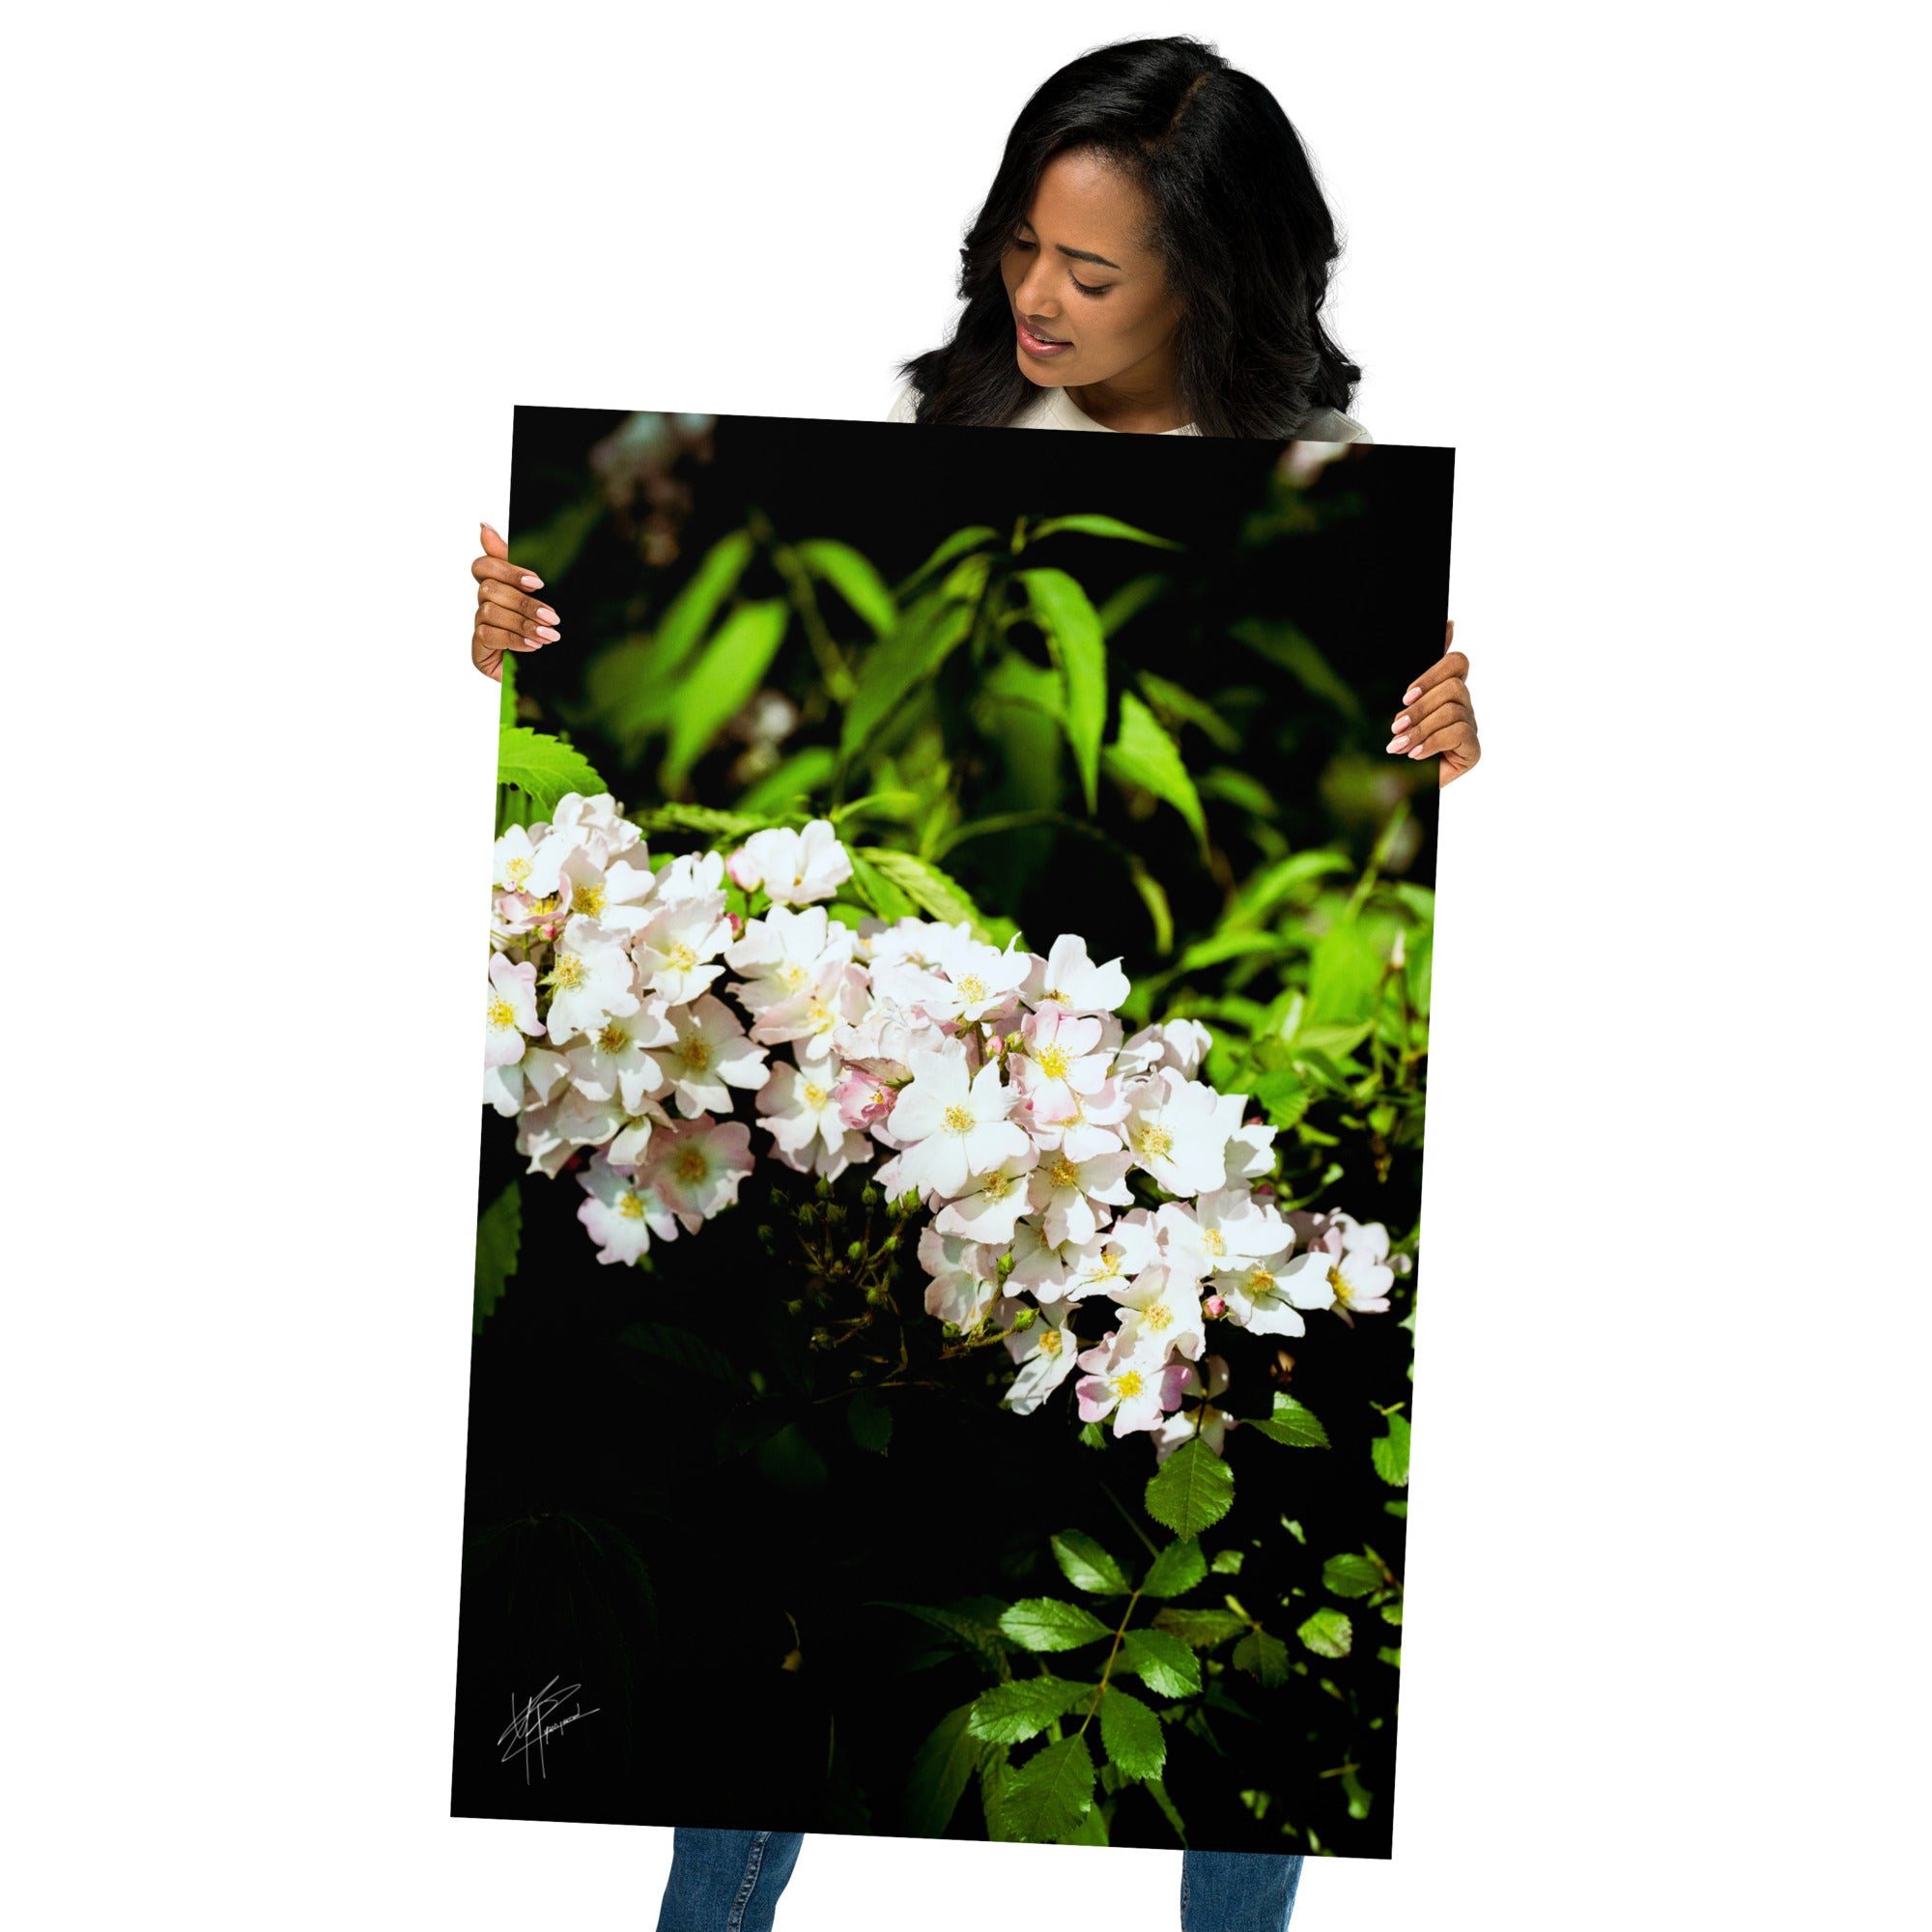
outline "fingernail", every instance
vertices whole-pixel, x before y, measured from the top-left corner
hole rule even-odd
[[[543,587],[542,579],[530,574],[525,574],[521,581],[523,588],[534,589]]]
[[[559,633],[554,629],[540,625],[533,635],[547,641],[559,641]]]
[[[554,625],[559,622],[557,614],[546,606],[539,606],[536,614],[541,622]]]
[[[1400,731],[1411,722],[1406,712],[1396,718],[1392,723],[1391,729],[1395,731]]]
[[[1406,704],[1412,702],[1419,694],[1420,689],[1419,685],[1412,685],[1405,692],[1402,701]]]
[[[485,522],[481,525],[483,529],[493,535],[500,535],[494,526]]]
[[[1407,755],[1412,758],[1419,757],[1424,755],[1424,747],[1419,744],[1410,750]]]
[[[1386,752],[1393,753],[1400,752],[1407,743],[1406,736],[1398,736],[1393,738],[1385,748]]]

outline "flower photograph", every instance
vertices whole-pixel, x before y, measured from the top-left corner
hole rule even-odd
[[[487,889],[485,1036],[451,1809],[465,1815],[1386,1858],[1394,1807],[1437,841],[1436,768],[1388,751],[1389,720],[1444,645],[1453,462],[1447,449],[1063,435],[680,413],[519,409],[507,559],[556,623],[503,660]]]

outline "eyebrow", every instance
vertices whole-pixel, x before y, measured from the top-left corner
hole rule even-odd
[[[1056,244],[1057,252],[1071,259],[1110,268],[1119,272],[1124,272],[1119,265],[1094,252],[1072,248],[1063,244]],[[1023,218],[1020,225],[1032,230],[1033,224]]]

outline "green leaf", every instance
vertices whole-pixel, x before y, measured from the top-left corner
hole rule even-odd
[[[907,1780],[905,1813],[907,1825],[912,1834],[934,1837],[943,1835],[981,1754],[981,1743],[968,1729],[973,1707],[966,1704],[949,1713],[928,1736],[916,1754]]]
[[[1221,751],[1232,753],[1239,751],[1241,744],[1240,734],[1213,708],[1178,684],[1144,669],[1138,673],[1138,681],[1147,699],[1172,723],[1194,724]]]
[[[891,921],[917,915],[918,907],[906,894],[870,865],[861,850],[847,845],[846,851],[853,867],[853,890],[879,917]]]
[[[726,810],[696,804],[672,802],[650,810],[632,812],[631,818],[644,831],[676,830],[696,832],[714,838],[741,839],[770,822],[764,817],[743,812]]]
[[[1006,1795],[1011,1783],[1012,1775],[1009,1763],[1009,1747],[980,1744],[981,1755],[980,1769],[980,1796],[988,1838],[996,1842],[1002,1839],[1001,1817]]]
[[[929,682],[951,653],[969,633],[973,614],[971,605],[942,593],[930,594],[904,611],[894,629],[871,647],[859,667],[856,691],[844,719],[839,749],[840,762],[849,762],[909,694]]]
[[[1187,1847],[1188,1841],[1183,1822],[1161,1779],[1147,1779],[1144,1785],[1175,1831],[1183,1848]]]
[[[1147,1484],[1145,1503],[1150,1515],[1181,1537],[1192,1538],[1221,1520],[1232,1506],[1236,1480],[1228,1464],[1197,1437],[1180,1447]]]
[[[1244,1551],[1235,1548],[1225,1548],[1216,1554],[1210,1567],[1213,1574],[1228,1575],[1238,1575],[1243,1567]]]
[[[1352,1640],[1352,1625],[1347,1613],[1333,1608],[1323,1608],[1316,1611],[1298,1628],[1297,1636],[1308,1649],[1324,1658],[1339,1659],[1350,1654]]]
[[[1350,686],[1333,670],[1316,645],[1292,623],[1256,617],[1244,619],[1230,626],[1230,634],[1270,663],[1290,672],[1311,696],[1324,701],[1350,721],[1358,721],[1363,716],[1360,702]]]
[[[541,812],[549,813],[564,796],[573,793],[588,798],[609,791],[606,782],[581,752],[559,738],[517,725],[499,730],[497,782],[514,786],[527,794]]]
[[[1386,1416],[1388,1434],[1372,1439],[1370,1447],[1375,1467],[1383,1480],[1393,1486],[1402,1487],[1408,1483],[1411,1431],[1409,1421],[1399,1413]]]
[[[723,1350],[685,1329],[666,1323],[639,1321],[626,1324],[613,1338],[620,1347],[638,1351],[671,1366],[682,1377],[706,1378],[732,1390],[742,1388],[742,1378],[736,1365]]]
[[[1060,1843],[1079,1828],[1093,1806],[1095,1770],[1083,1738],[1076,1736],[1045,1746],[1011,1776],[999,1805],[997,1836],[1005,1842]]]
[[[1097,810],[1097,775],[1107,704],[1107,652],[1099,617],[1080,584],[1065,572],[1050,569],[1030,569],[1017,573],[1026,589],[1035,621],[1045,636],[1055,661],[1065,675],[1066,691],[1065,733],[1081,778],[1088,812]]]
[[[1147,705],[1131,692],[1122,693],[1119,732],[1115,742],[1105,749],[1104,763],[1119,782],[1138,786],[1176,807],[1192,830],[1204,853],[1208,843],[1205,814],[1197,793],[1177,747]]]
[[[1348,1801],[1348,1809],[1350,1817],[1359,1820],[1367,1817],[1371,1808],[1372,1795],[1361,1785],[1353,1768],[1345,1768],[1341,1776],[1341,1783]]]
[[[911,854],[884,847],[869,846],[848,849],[900,892],[930,918],[950,925],[966,922],[975,937],[986,942],[990,936],[987,921],[957,882],[937,867]]]
[[[1106,1810],[1097,1803],[1073,1830],[1059,1841],[1063,1844],[1103,1847],[1109,1843]],[[1118,1776],[1118,1773],[1109,1767],[1101,1773],[1103,1778],[1110,1775]]]
[[[1136,1629],[1124,1633],[1119,1668],[1137,1674],[1154,1694],[1170,1699],[1198,1694],[1203,1682],[1199,1661],[1187,1644],[1176,1634],[1156,1629]]]
[[[1143,1595],[1160,1598],[1179,1597],[1196,1586],[1207,1574],[1207,1563],[1198,1544],[1189,1538],[1172,1543],[1161,1550],[1151,1567],[1141,1588]]]
[[[994,1622],[983,1621],[979,1614],[967,1614],[963,1609],[881,1601],[875,1606],[898,1610],[918,1619],[934,1629],[995,1674],[1006,1668],[1007,1645]]]
[[[1401,1664],[1401,1650],[1399,1646],[1384,1646],[1378,1648],[1377,1654],[1378,1660],[1400,1670]]]
[[[1172,950],[1174,935],[1173,920],[1167,893],[1136,853],[1127,853],[1127,857],[1133,884],[1147,908],[1154,928],[1154,949],[1163,955]]]
[[[1108,597],[1098,609],[1103,635],[1110,638],[1134,616],[1152,603],[1167,589],[1170,580],[1165,573],[1152,573],[1130,580]]]
[[[1294,1126],[1305,1114],[1313,1096],[1298,1075],[1289,1068],[1264,1074],[1253,1083],[1253,1096],[1264,1108],[1271,1124],[1284,1129]]]
[[[601,494],[592,494],[559,510],[548,524],[533,531],[520,535],[508,545],[510,562],[540,577],[553,595],[556,582],[567,572],[608,507]]]
[[[733,592],[753,554],[753,540],[748,530],[740,529],[727,534],[712,546],[661,615],[652,638],[645,672],[661,691],[678,673],[698,643],[725,599]]]
[[[897,620],[897,608],[891,592],[870,560],[844,543],[821,539],[802,541],[793,548],[808,569],[837,589],[850,608],[880,637],[890,632]]]
[[[1044,1653],[1067,1651],[1114,1634],[1112,1630],[1080,1605],[1050,1599],[1038,1598],[1021,1600],[1000,1616],[1000,1632],[1028,1651]]]
[[[1236,1668],[1255,1678],[1266,1688],[1275,1688],[1289,1681],[1292,1672],[1288,1649],[1282,1641],[1264,1631],[1254,1630],[1236,1645],[1231,1660]]]
[[[831,782],[836,767],[836,758],[829,747],[810,746],[789,757],[754,782],[737,800],[738,810],[750,814],[769,814],[823,789]]]
[[[1110,1686],[1102,1696],[1099,1713],[1101,1741],[1108,1757],[1127,1776],[1135,1778],[1159,1777],[1165,1766],[1165,1742],[1158,1717],[1139,1699]]]
[[[1134,542],[1169,550],[1179,550],[1184,547],[1175,541],[1154,535],[1110,516],[1094,514],[1076,514],[1044,520],[1029,533],[1029,542],[1037,542],[1059,532],[1076,532]]]
[[[1384,1587],[1387,1580],[1381,1565],[1366,1555],[1343,1553],[1330,1558],[1323,1564],[1322,1585],[1334,1594],[1347,1598],[1362,1597]]]
[[[499,668],[499,728],[513,727],[516,722],[517,705],[515,662],[516,654],[506,651],[501,658]]]
[[[1300,1034],[1318,1026],[1354,1027],[1372,1020],[1386,963],[1373,940],[1350,919],[1332,927],[1318,941],[1311,955],[1307,998]]]
[[[1218,798],[1257,817],[1271,819],[1278,816],[1280,808],[1275,798],[1261,782],[1245,773],[1229,766],[1221,765],[1209,768],[1198,779],[1198,788],[1205,796]]]
[[[1164,1606],[1153,1617],[1153,1628],[1172,1634],[1194,1649],[1209,1649],[1250,1628],[1247,1620],[1231,1612],[1217,1609],[1197,1609]]]
[[[504,1292],[507,1280],[518,1268],[521,1234],[521,1205],[519,1183],[513,1179],[479,1215],[474,1259],[473,1333],[480,1334],[483,1324]]]
[[[680,791],[693,766],[728,721],[755,694],[780,646],[789,616],[789,605],[781,598],[741,604],[725,619],[696,661],[678,692],[661,781],[667,793]]]
[[[893,1431],[893,1414],[885,1400],[874,1390],[862,1388],[852,1396],[847,1410],[847,1425],[854,1439],[862,1448],[883,1455],[887,1453]]]
[[[1293,1397],[1278,1390],[1273,1397],[1273,1413],[1268,1419],[1244,1421],[1241,1426],[1286,1445],[1327,1448],[1330,1444],[1325,1430],[1314,1413]]]
[[[1051,1546],[1062,1572],[1075,1588],[1102,1597],[1130,1594],[1131,1586],[1115,1558],[1094,1538],[1075,1528],[1051,1537]]]
[[[935,576],[957,557],[997,540],[999,532],[990,526],[975,526],[962,528],[944,539],[919,567],[897,586],[894,594],[898,604],[903,605],[911,593]]]
[[[1056,1719],[1093,1701],[1096,1686],[1077,1684],[1049,1675],[1028,1678],[1016,1678],[984,1690],[972,1704],[969,1728],[976,1739],[1009,1746],[1029,1741],[1049,1727]]]

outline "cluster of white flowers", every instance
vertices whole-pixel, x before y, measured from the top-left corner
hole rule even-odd
[[[510,830],[497,842],[486,1032],[486,1101],[519,1122],[519,1151],[553,1177],[577,1150],[589,1150],[580,1214],[605,1262],[629,1262],[730,1205],[753,1167],[750,1125],[727,1118],[736,1091],[752,1094],[770,1155],[797,1171],[831,1178],[883,1154],[875,1183],[895,1198],[916,1191],[930,1216],[917,1239],[927,1314],[966,1333],[996,1323],[1017,1367],[1008,1403],[1030,1413],[1076,1369],[1080,1418],[1152,1435],[1163,1455],[1194,1433],[1217,1449],[1230,1420],[1214,1404],[1228,1383],[1225,1360],[1207,1351],[1214,1321],[1275,1337],[1302,1334],[1305,1311],[1383,1312],[1393,1276],[1386,1229],[1340,1213],[1280,1212],[1272,1203],[1273,1127],[1244,1121],[1246,1096],[1223,1094],[1196,1077],[1211,1036],[1189,1019],[1127,1032],[1118,1013],[1130,989],[1118,958],[1096,965],[1081,937],[1062,934],[1045,955],[976,941],[967,923],[832,920],[824,906],[853,870],[830,822],[758,832],[730,855],[681,856],[653,870],[640,837],[609,797],[567,796],[550,823]],[[727,911],[725,874],[769,906],[745,922]],[[1076,1310],[1091,1300],[1112,1320],[1105,1335],[1077,1333]]]

